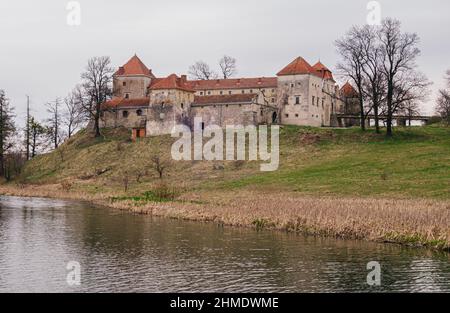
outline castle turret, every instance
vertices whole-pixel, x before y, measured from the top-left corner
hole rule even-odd
[[[134,55],[127,63],[120,67],[113,75],[114,93],[115,97],[127,98],[127,99],[148,97],[147,93],[148,87],[152,82],[155,77],[150,69],[141,61],[137,55]]]

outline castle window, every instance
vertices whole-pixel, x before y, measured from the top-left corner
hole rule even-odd
[[[261,116],[263,116],[263,110],[261,110],[260,113]]]
[[[211,95],[211,91],[208,91],[208,95]]]
[[[126,82],[123,82],[123,86],[126,86]]]
[[[232,93],[231,89],[229,92],[229,95],[233,94]]]
[[[126,100],[127,99],[129,98],[129,94],[127,92],[125,95]]]
[[[181,107],[183,110],[184,106],[184,103],[181,103]]]
[[[203,92],[200,92],[200,95],[203,95]]]
[[[223,95],[223,91],[220,91],[220,95]]]
[[[250,90],[250,93],[253,93],[253,90]]]
[[[274,103],[275,103],[275,98],[271,98],[271,102]]]
[[[245,92],[245,90],[242,90],[242,94],[246,93]]]
[[[293,82],[292,84],[291,82],[291,88],[295,87],[294,86]]]
[[[128,111],[123,111],[122,114],[123,117],[126,118],[127,118],[129,114]]]
[[[136,112],[137,116],[142,116],[142,110],[140,109],[139,108]]]
[[[285,117],[288,118],[289,116],[289,114],[285,114]]]
[[[296,116],[298,119],[299,115],[300,114],[295,114],[295,118]]]
[[[276,92],[275,91],[275,89],[272,89],[272,93]]]
[[[296,105],[300,104],[300,96],[296,96],[295,99],[295,103]]]
[[[315,97],[313,95],[312,97],[312,105],[314,105],[315,101]]]

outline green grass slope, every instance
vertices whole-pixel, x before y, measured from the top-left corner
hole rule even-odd
[[[146,138],[136,142],[129,141],[129,132],[123,129],[105,130],[103,137],[95,139],[85,131],[81,131],[55,151],[36,157],[27,164],[21,176],[17,181],[23,184],[34,184],[67,183],[73,189],[89,193],[102,192],[112,192],[123,195],[125,181],[129,181],[127,195],[142,194],[159,180],[157,172],[153,169],[152,157],[156,155],[169,163],[163,179],[169,184],[181,190],[196,190],[213,191],[256,188],[272,192],[281,191],[292,191],[304,194],[322,196],[326,195],[425,198],[450,199],[450,128],[435,126],[397,128],[393,139],[387,139],[371,130],[362,133],[359,129],[332,129],[286,126],[281,128],[280,139],[280,168],[274,172],[259,172],[259,162],[185,161],[170,161],[170,149],[174,139],[169,136]]]

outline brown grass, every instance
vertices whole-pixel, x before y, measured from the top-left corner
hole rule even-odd
[[[58,198],[87,200],[96,204],[136,213],[191,220],[216,222],[224,225],[274,229],[341,238],[399,243],[417,246],[426,246],[441,249],[450,249],[450,202],[445,200],[410,200],[367,198],[358,198],[306,197],[290,192],[283,193],[251,192],[250,191],[187,193],[173,202],[154,203],[150,202],[143,205],[132,200],[111,201],[112,194],[100,193],[91,196],[81,192],[68,192],[63,190],[59,184],[54,185],[17,187],[11,186],[0,186],[0,194],[22,196],[34,196]]]

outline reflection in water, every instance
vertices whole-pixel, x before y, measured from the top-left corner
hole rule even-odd
[[[159,292],[274,292],[355,291],[450,291],[450,269],[449,254],[420,249],[412,249],[391,245],[298,236],[286,233],[222,227],[215,225],[156,218],[99,208],[94,208],[87,204],[43,199],[29,199],[9,197],[0,197],[0,291],[87,292],[131,292],[136,291]],[[380,261],[382,268],[382,284],[379,288],[366,285],[366,264],[373,260]],[[66,282],[66,263],[73,260],[81,264],[81,286],[71,287]]]

